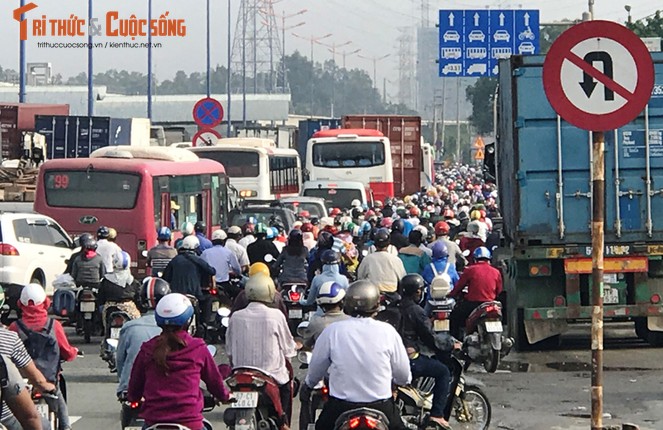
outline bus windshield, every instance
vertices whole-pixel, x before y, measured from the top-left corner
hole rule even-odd
[[[138,175],[129,173],[108,172],[89,170],[90,171],[51,171],[45,173],[45,190],[47,205],[54,207],[126,209],[131,209],[135,207],[140,185],[141,179]]]
[[[385,148],[383,142],[338,143],[333,142],[327,143],[317,143],[313,145],[313,165],[317,167],[334,168],[363,167],[369,167],[385,165]]]
[[[259,156],[258,152],[209,150],[210,151],[197,151],[195,152],[199,157],[216,161],[223,164],[227,176],[231,178],[259,177]]]

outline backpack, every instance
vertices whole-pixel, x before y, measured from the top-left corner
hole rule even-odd
[[[48,324],[39,331],[31,330],[20,320],[16,320],[19,328],[19,335],[25,346],[28,353],[34,361],[36,366],[42,373],[48,382],[56,382],[60,367],[60,354],[58,342],[53,330],[54,320],[49,318]]]
[[[431,282],[430,287],[430,295],[432,299],[436,300],[440,300],[445,298],[450,291],[452,287],[451,278],[447,272],[451,263],[447,262],[445,269],[443,273],[438,273],[434,263],[429,263],[433,271],[434,277]]]

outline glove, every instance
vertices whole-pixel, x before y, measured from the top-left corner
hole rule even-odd
[[[299,390],[300,401],[304,402],[305,401],[309,400],[313,391],[313,388],[309,387],[305,380],[301,385],[301,386]]]

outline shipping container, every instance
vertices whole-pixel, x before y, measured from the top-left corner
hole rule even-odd
[[[341,120],[332,118],[328,119],[320,119],[310,118],[312,119],[300,120],[299,123],[297,138],[297,145],[296,149],[299,154],[302,161],[306,160],[306,154],[308,141],[316,131],[341,128]]]
[[[397,196],[415,193],[420,190],[420,186],[422,167],[421,138],[421,118],[417,116],[377,115],[348,115],[343,117],[342,122],[343,128],[360,129],[372,129],[380,131],[390,139],[393,168],[394,192]]]
[[[2,160],[18,159],[21,155],[21,141],[22,131],[35,131],[35,116],[40,115],[69,115],[69,105],[48,104],[0,103],[0,151]]]
[[[88,157],[91,152],[103,147],[117,145],[150,146],[150,124],[149,119],[139,118],[119,118],[75,116],[38,116],[36,120],[36,131],[46,137],[47,147],[47,159],[54,159]]]

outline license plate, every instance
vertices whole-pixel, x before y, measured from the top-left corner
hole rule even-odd
[[[96,306],[95,302],[81,302],[80,304],[80,308],[81,312],[95,312],[95,308]]]
[[[449,331],[449,320],[434,320],[434,331],[438,332],[443,331]]]
[[[303,313],[302,309],[290,309],[289,312],[289,318],[292,319],[302,319]]]
[[[37,404],[35,405],[39,414],[43,417],[48,418],[49,414],[49,409],[47,404]]]
[[[110,338],[113,339],[119,339],[121,328],[117,328],[111,327],[110,330]]]
[[[259,392],[235,392],[231,395],[236,399],[236,402],[230,404],[230,407],[235,408],[256,408],[258,404]]]
[[[604,304],[618,304],[619,302],[619,293],[618,289],[614,288],[610,288],[608,289],[604,289],[603,294],[603,300]]]
[[[502,324],[501,321],[486,321],[485,323],[486,331],[489,333],[493,333],[502,332],[503,330]]]
[[[217,312],[220,306],[219,307],[219,302],[212,302],[212,312]]]

